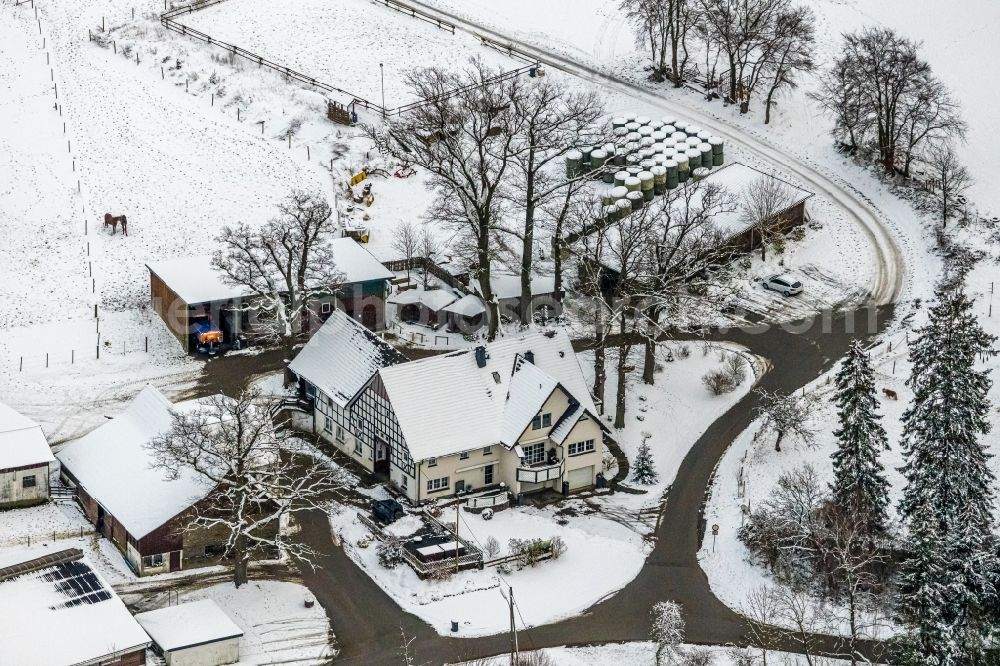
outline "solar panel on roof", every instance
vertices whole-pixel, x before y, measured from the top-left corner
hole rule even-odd
[[[105,590],[100,580],[92,570],[84,563],[76,561],[57,564],[40,576],[41,579],[52,582],[57,590],[70,599],[63,604],[64,607],[72,607],[84,604],[95,604],[112,598],[111,593]]]

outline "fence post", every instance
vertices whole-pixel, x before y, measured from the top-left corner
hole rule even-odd
[[[145,336],[144,343],[144,350],[147,354],[148,352],[148,336]]]
[[[19,372],[23,372],[23,356],[20,357],[19,368]]]
[[[44,367],[48,368],[49,366],[49,354],[50,353],[46,352],[46,366]]]
[[[71,349],[71,364],[74,364],[75,362],[75,349]]]

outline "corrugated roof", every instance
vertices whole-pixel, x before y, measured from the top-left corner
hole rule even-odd
[[[40,425],[0,402],[0,469],[37,465],[41,465],[55,460]]]
[[[383,368],[380,374],[411,455],[417,461],[501,443],[507,443],[514,429],[519,436],[538,410],[530,411],[544,392],[546,399],[556,385],[560,385],[589,411],[597,413],[569,337],[564,332],[544,333],[531,331],[487,345],[486,366],[479,369],[473,349]],[[533,354],[535,367],[518,377],[527,365],[523,358],[528,351]]]
[[[35,666],[61,666],[91,662],[118,653],[142,649],[150,644],[149,638],[111,588],[84,558],[72,558],[0,583],[0,662],[7,664],[31,664]],[[39,553],[26,551],[21,560],[36,557]]]
[[[290,363],[289,370],[316,386],[343,408],[381,368],[402,362],[407,359],[392,346],[342,311],[336,310]]]
[[[135,539],[140,539],[209,494],[213,487],[205,477],[192,471],[182,471],[176,480],[167,480],[164,470],[152,467],[153,457],[145,446],[157,436],[167,431],[172,425],[172,411],[177,408],[187,408],[195,403],[185,403],[175,406],[153,386],[147,386],[139,393],[122,413],[85,436],[70,443],[57,454],[57,458],[93,498],[119,521]]]

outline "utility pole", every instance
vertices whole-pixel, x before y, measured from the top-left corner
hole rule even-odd
[[[510,622],[511,640],[510,666],[518,666],[519,651],[516,626],[514,612],[514,600],[512,587],[509,587],[508,601]]]
[[[385,97],[384,88],[384,63],[379,63],[380,71],[381,87],[382,109],[382,113],[384,119],[386,116]]]
[[[455,537],[455,568],[456,575],[459,571],[459,552],[460,548],[459,533],[460,509],[461,504],[456,502],[456,512]]]

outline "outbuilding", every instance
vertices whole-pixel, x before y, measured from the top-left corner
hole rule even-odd
[[[162,657],[168,666],[220,666],[238,662],[240,658],[239,643],[244,633],[216,603],[209,598],[137,614],[135,619],[153,641],[153,650]]]
[[[55,460],[40,426],[36,423],[0,402],[0,510],[43,503],[49,499],[49,463]]]

